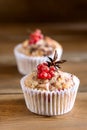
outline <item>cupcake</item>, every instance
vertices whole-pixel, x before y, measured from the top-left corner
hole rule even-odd
[[[60,60],[62,53],[63,50],[61,45],[57,42],[49,37],[45,36],[41,33],[41,30],[37,30],[39,29],[35,30],[35,32],[32,32],[30,35],[28,40],[26,40],[22,43],[17,45],[14,49],[14,53],[16,58],[18,69],[20,73],[26,75],[24,74],[28,74],[31,73],[34,68],[39,64],[45,61],[46,61],[47,58],[45,57],[48,56],[52,57],[54,53],[55,50],[57,50],[59,58]]]
[[[49,61],[39,64],[35,70],[30,74],[23,77],[20,82],[21,84],[22,89],[24,94],[25,101],[28,109],[32,112],[41,115],[52,116],[57,115],[61,115],[66,113],[70,111],[73,107],[75,102],[76,96],[80,81],[79,80],[75,75],[65,72],[61,71],[60,68],[60,64],[65,62],[65,60],[57,60],[57,51],[55,51],[55,55],[54,55],[53,59],[49,57]]]

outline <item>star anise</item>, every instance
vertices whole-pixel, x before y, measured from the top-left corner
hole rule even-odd
[[[61,64],[67,61],[65,60],[58,60],[58,55],[56,49],[54,55],[53,59],[50,57],[48,57],[50,61],[47,61],[48,65],[48,67],[53,66],[57,69],[60,68],[61,68],[60,65]]]

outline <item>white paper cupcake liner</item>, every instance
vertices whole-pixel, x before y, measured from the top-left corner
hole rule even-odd
[[[70,111],[73,107],[75,102],[76,96],[80,81],[79,80],[76,76],[74,76],[74,80],[75,84],[73,87],[63,90],[57,91],[45,91],[45,90],[43,91],[35,89],[29,88],[25,86],[24,82],[27,76],[25,76],[25,77],[21,79],[21,85],[24,95],[25,100],[27,107],[31,112],[41,115],[52,116],[57,115],[61,115]]]
[[[20,44],[18,45],[14,48],[14,54],[16,59],[18,70],[21,74],[25,75],[30,73],[34,70],[37,65],[47,60],[47,59],[46,55],[45,57],[37,57],[27,56],[23,54],[20,52],[19,53],[19,49],[23,46]],[[58,58],[60,59],[62,55],[63,49],[61,48],[57,48],[59,49],[56,49],[58,54]],[[52,54],[51,56],[53,56]]]

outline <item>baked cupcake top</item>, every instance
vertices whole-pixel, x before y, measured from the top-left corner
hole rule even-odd
[[[74,84],[73,75],[68,73],[66,73],[60,70],[60,64],[64,63],[65,61],[66,60],[62,60],[58,61],[60,60],[57,61],[58,57],[57,52],[56,50],[53,58],[53,59],[49,57],[48,57],[49,59],[50,60],[44,63],[39,64],[37,67],[37,69],[28,76],[25,81],[25,86],[28,87],[35,89],[42,90],[50,91],[63,90],[74,86]]]
[[[47,36],[44,36],[41,31],[41,30],[38,29],[36,30],[29,35],[29,39],[23,42],[22,45],[22,46],[19,51],[24,54],[30,56],[46,56],[51,55],[54,51],[54,50],[58,48],[62,48],[60,44],[54,40]]]

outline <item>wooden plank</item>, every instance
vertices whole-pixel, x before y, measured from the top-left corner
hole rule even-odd
[[[87,128],[87,97],[87,93],[78,93],[74,108],[73,107],[72,111],[66,114],[61,116],[47,117],[37,115],[32,113],[27,109],[25,104],[23,95],[22,94],[0,95],[0,129],[6,130],[25,130],[23,129],[30,130],[34,129],[37,130],[49,130],[47,129],[54,130],[52,129],[56,130],[58,129],[63,130],[67,129],[68,130],[74,130],[72,129],[78,130],[82,130],[82,129],[86,130]]]

